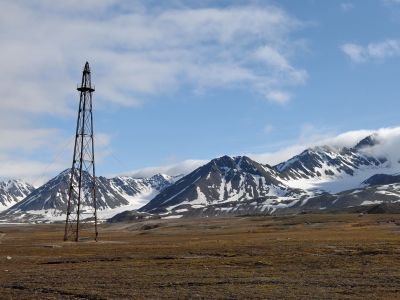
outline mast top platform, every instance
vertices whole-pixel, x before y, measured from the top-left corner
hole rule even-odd
[[[95,90],[95,88],[91,86],[90,73],[91,73],[89,64],[90,63],[86,62],[83,71],[83,79],[82,81],[83,83],[81,87],[77,87],[77,90],[81,92],[85,92],[89,91],[90,92],[94,92]],[[88,83],[88,87],[87,85]]]

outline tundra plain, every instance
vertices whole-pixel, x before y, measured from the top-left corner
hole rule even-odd
[[[99,241],[63,242],[63,224],[29,225],[21,226],[0,224],[0,299],[379,299],[394,299],[400,297],[400,215],[316,214],[306,214],[293,216],[242,217],[201,219],[154,220],[101,225]]]

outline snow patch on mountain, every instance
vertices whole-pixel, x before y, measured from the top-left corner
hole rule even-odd
[[[391,175],[400,173],[400,155],[396,152],[400,145],[400,128],[371,134],[349,146],[335,145],[312,147],[273,167],[261,164],[245,156],[232,157],[224,156],[204,164],[185,176],[173,177],[159,174],[148,178],[135,178],[131,176],[120,176],[112,178],[100,177],[96,179],[98,208],[99,219],[108,218],[123,211],[138,209],[144,212],[160,214],[164,216],[208,216],[230,214],[266,214],[317,209],[340,209],[372,203],[376,201],[400,201],[400,179]],[[64,221],[65,215],[70,171],[66,170],[32,193],[21,202],[6,210],[0,217],[5,215],[13,220],[51,220]],[[83,203],[83,209],[89,211],[89,203]],[[8,188],[3,189],[8,193]]]
[[[323,192],[336,193],[353,188],[362,187],[362,182],[378,172],[389,174],[395,173],[400,171],[400,163],[392,161],[383,156],[373,156],[369,155],[371,148],[380,146],[382,142],[378,135],[374,134],[365,138],[357,143],[353,148],[336,148],[327,146],[319,147],[315,147],[307,150],[283,163],[276,165],[275,169],[281,173],[282,178],[286,184],[292,187],[317,192]]]
[[[296,199],[307,194],[307,192],[289,187],[280,180],[279,175],[275,170],[268,166],[264,166],[254,161],[247,157],[234,157],[224,156],[213,160],[184,177],[173,185],[167,188],[141,209],[142,211],[164,213],[186,209],[192,209],[204,207],[211,205],[229,203],[236,203],[258,198],[269,199],[276,201],[291,199]]]
[[[99,219],[108,218],[123,211],[137,209],[144,205],[162,190],[173,183],[181,177],[158,174],[149,178],[134,178],[126,176],[111,178],[100,177],[96,178],[97,212]],[[16,221],[21,221],[28,220],[40,222],[47,221],[60,221],[65,220],[68,200],[69,183],[71,175],[71,170],[67,169],[34,191],[22,201],[11,207],[0,214],[0,219],[4,219]],[[88,203],[84,200],[81,204],[81,210],[86,218],[93,215],[92,203]],[[89,186],[90,174],[83,172],[83,186]]]
[[[35,188],[31,185],[21,180],[9,180],[0,182],[0,212],[14,205],[22,200],[33,191]]]

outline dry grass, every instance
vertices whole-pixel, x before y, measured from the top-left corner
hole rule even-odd
[[[100,242],[61,243],[63,227],[59,225],[41,225],[12,227],[0,225],[0,299],[157,299],[162,298],[223,299],[391,299],[399,297],[400,285],[400,222],[400,217],[387,215],[371,215],[360,217],[356,215],[300,215],[293,217],[253,217],[224,219],[164,221],[156,221],[141,223],[102,225]],[[159,226],[142,226],[151,223]]]

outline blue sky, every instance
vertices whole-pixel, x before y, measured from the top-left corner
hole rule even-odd
[[[94,95],[96,143],[99,175],[126,173],[145,174],[157,171],[183,172],[209,159],[226,154],[232,155],[247,154],[271,164],[287,158],[306,146],[336,138],[347,132],[354,132],[352,142],[369,130],[398,126],[400,51],[400,1],[390,0],[328,1],[307,0],[295,1],[187,1],[149,2],[108,0],[101,1],[87,0],[64,3],[44,0],[26,1],[1,1],[0,32],[3,45],[0,50],[0,100],[1,105],[0,177],[22,177],[32,182],[40,181],[68,167],[72,156],[72,142],[78,98],[75,88],[86,60],[90,62],[96,90]],[[140,172],[143,168],[165,166]]]

